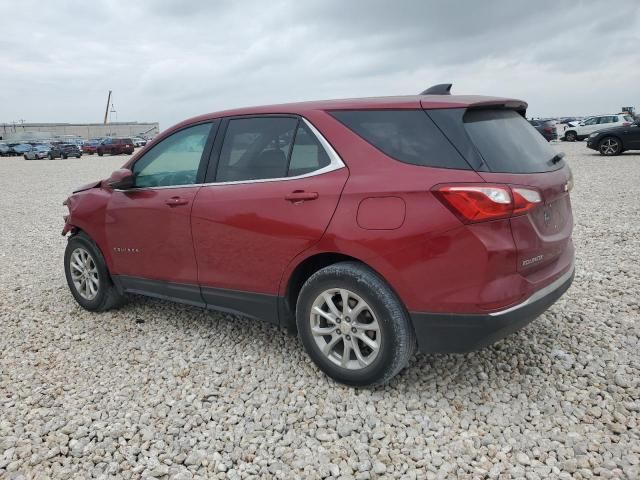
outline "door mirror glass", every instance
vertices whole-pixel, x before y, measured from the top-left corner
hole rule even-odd
[[[111,174],[107,182],[112,188],[117,189],[129,189],[133,187],[134,183],[134,179],[133,172],[127,169],[118,169]]]

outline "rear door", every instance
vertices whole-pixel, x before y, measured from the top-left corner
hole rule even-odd
[[[640,125],[636,124],[637,125],[631,125],[623,129],[623,136],[624,144],[625,148],[634,149],[640,149]]]
[[[587,136],[592,133],[598,129],[598,125],[599,117],[593,117],[583,121],[584,125],[577,127],[578,133],[581,136]]]
[[[512,110],[498,110],[484,109],[467,111],[463,118],[465,130],[484,162],[479,173],[487,182],[504,183],[516,186],[533,187],[539,191],[543,202],[540,206],[523,215],[512,217],[511,226],[518,253],[517,269],[524,273],[532,273],[554,262],[564,254],[572,256],[571,236],[573,223],[569,193],[571,186],[571,174],[569,168],[555,150],[531,128],[520,114]]]
[[[332,148],[310,123],[298,117],[286,116],[234,117],[224,122],[214,148],[217,160],[210,163],[206,183],[198,192],[192,212],[192,225],[198,268],[198,277],[204,299],[208,304],[278,321],[275,301],[284,269],[294,257],[320,240],[332,217],[349,172]]]

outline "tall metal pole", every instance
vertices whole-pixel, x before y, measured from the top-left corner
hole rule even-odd
[[[104,118],[104,125],[106,125],[107,124],[109,111],[110,100],[112,92],[113,91],[109,90],[108,96],[105,113]]]

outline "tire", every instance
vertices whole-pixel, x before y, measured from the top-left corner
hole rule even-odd
[[[125,298],[117,290],[112,281],[103,257],[99,249],[91,239],[85,233],[79,233],[69,238],[65,252],[64,259],[65,274],[69,288],[77,303],[83,308],[90,311],[104,311],[118,307],[125,302]],[[83,271],[87,272],[82,284],[83,278],[77,276]],[[84,269],[72,267],[72,263]],[[83,284],[88,290],[84,290]],[[86,264],[88,269],[84,270]],[[94,292],[91,287],[96,288]],[[87,286],[90,281],[91,285]]]
[[[578,138],[577,133],[574,131],[567,131],[569,132],[565,132],[565,140],[569,142],[574,142],[579,139]]]
[[[25,153],[24,158],[26,160],[28,160],[27,156]]]
[[[69,157],[65,154],[62,154],[61,157],[62,159],[66,159]]]
[[[601,139],[598,149],[601,155],[608,156],[614,156],[622,154],[622,144],[621,140],[616,137],[608,136]]]
[[[97,152],[98,156],[103,156],[103,152],[99,150]]]
[[[339,382],[354,386],[366,386],[387,383],[408,364],[416,349],[416,339],[410,319],[401,301],[385,281],[370,268],[357,262],[341,262],[322,269],[312,275],[304,284],[297,299],[296,314],[297,328],[305,350],[314,362],[325,374]],[[348,315],[349,311],[367,306],[352,320]],[[326,299],[328,295],[341,318],[331,313],[331,308]],[[346,315],[343,309],[345,294],[349,308]],[[314,334],[312,329],[325,329],[326,334]],[[345,358],[345,347],[348,343],[350,350]],[[318,309],[326,313],[322,315],[314,313]],[[367,344],[360,339],[367,337]],[[368,345],[377,345],[376,349]],[[322,348],[328,348],[324,354]]]

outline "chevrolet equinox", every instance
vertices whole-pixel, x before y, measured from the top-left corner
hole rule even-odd
[[[525,119],[526,102],[503,98],[449,95],[450,85],[433,87],[417,96],[322,101],[239,109],[204,115],[184,121],[162,133],[110,177],[79,188],[63,203],[68,207],[63,234],[69,234],[64,260],[67,283],[77,302],[86,310],[101,311],[119,306],[129,292],[242,315],[296,330],[306,351],[319,368],[334,379],[352,385],[384,384],[405,367],[416,350],[423,352],[465,352],[485,346],[525,326],[543,312],[569,288],[574,276],[573,222],[569,193],[573,180],[567,163]]]

